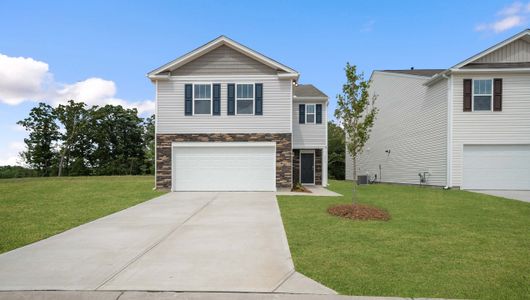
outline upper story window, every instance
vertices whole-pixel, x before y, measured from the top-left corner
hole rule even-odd
[[[492,100],[493,96],[492,89],[492,79],[474,79],[473,82],[473,111],[492,111]]]
[[[306,123],[309,124],[314,124],[315,122],[315,114],[316,116],[315,104],[306,104]]]
[[[254,84],[236,84],[236,115],[250,115],[254,114],[254,103],[255,99],[254,94]]]
[[[212,88],[211,84],[194,84],[193,101],[193,107],[194,115],[211,115],[212,111]]]

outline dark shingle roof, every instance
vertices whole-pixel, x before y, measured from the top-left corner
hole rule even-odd
[[[462,69],[479,69],[484,68],[488,69],[505,68],[526,68],[530,67],[530,62],[516,62],[514,63],[470,63],[462,67]]]
[[[441,72],[445,71],[445,69],[406,69],[404,70],[383,70],[382,72],[396,73],[403,74],[414,75],[418,76],[431,77]]]
[[[311,84],[297,84],[299,85],[295,85],[293,89],[293,93],[295,97],[323,97],[327,98],[328,96]]]

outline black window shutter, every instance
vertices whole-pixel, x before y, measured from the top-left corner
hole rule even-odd
[[[192,98],[192,84],[185,84],[185,115],[187,116],[191,116],[192,114],[193,105]]]
[[[502,79],[500,78],[495,78],[494,81],[494,87],[493,91],[494,95],[493,104],[493,110],[496,111],[502,111],[502,90],[503,86]]]
[[[213,102],[213,115],[220,115],[221,108],[220,105],[220,100],[221,96],[220,95],[221,93],[220,88],[220,84],[213,84],[213,98],[212,96]]]
[[[235,84],[228,84],[227,87],[227,114],[230,115],[235,115]]]
[[[305,122],[305,104],[299,104],[299,122],[300,124],[304,124]]]
[[[472,84],[472,80],[470,79],[464,79],[463,82],[463,110],[464,112],[468,112],[472,110]]]
[[[321,124],[322,122],[322,104],[316,104],[316,122],[317,124]]]
[[[259,83],[256,83],[255,86],[255,115],[263,115],[263,84]]]

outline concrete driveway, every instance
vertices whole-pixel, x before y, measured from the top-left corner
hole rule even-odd
[[[500,197],[522,201],[530,203],[530,190],[471,190],[474,192],[490,195]]]
[[[253,193],[213,193],[171,193],[72,229],[39,242],[0,255],[0,290],[132,290],[155,291],[291,292],[327,294],[334,292],[295,272],[275,195],[271,192]]]

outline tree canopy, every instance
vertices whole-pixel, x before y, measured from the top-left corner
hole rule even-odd
[[[53,107],[44,103],[40,103],[31,110],[28,117],[18,122],[29,134],[25,140],[26,148],[21,154],[23,161],[41,176],[84,175],[127,175],[150,174],[154,173],[154,115],[145,119],[138,116],[137,110],[125,108],[119,105],[93,106],[89,107],[84,103],[71,100],[66,103]]]

